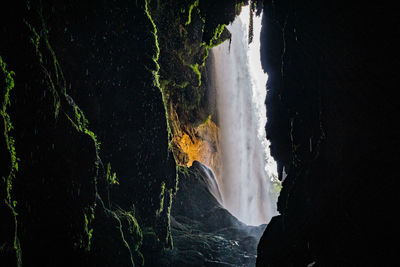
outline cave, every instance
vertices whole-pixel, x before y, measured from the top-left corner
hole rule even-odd
[[[328,2],[319,0],[166,0],[64,1],[29,0],[4,2],[0,19],[0,154],[0,266],[177,266],[396,266],[396,224],[395,172],[399,157],[399,108],[395,95],[398,82],[398,14],[389,3]]]

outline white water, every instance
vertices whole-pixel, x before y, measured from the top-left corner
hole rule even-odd
[[[250,225],[257,225],[270,222],[271,217],[277,215],[276,206],[276,195],[271,190],[271,179],[277,176],[277,170],[276,163],[270,155],[268,139],[266,139],[265,126],[267,120],[265,104],[267,75],[262,70],[260,59],[260,44],[261,16],[254,15],[253,27],[254,33],[253,43],[248,44],[249,15],[249,7],[246,6],[232,24],[227,27],[232,34],[231,43],[227,41],[212,49],[214,68],[214,80],[217,97],[216,102],[220,132],[220,139],[222,162],[222,168],[219,186],[222,194],[223,204],[230,212],[243,222]]]
[[[221,205],[222,201],[223,202],[217,179],[212,169],[201,163],[198,163],[199,169],[200,168],[203,172],[202,171],[203,177],[203,181],[209,190],[209,191]],[[197,163],[193,163],[196,164],[198,164]]]

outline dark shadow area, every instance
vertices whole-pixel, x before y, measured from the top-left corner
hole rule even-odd
[[[396,168],[399,157],[399,128],[398,123],[399,107],[395,95],[398,85],[398,42],[395,37],[398,32],[398,17],[392,6],[383,3],[367,4],[337,1],[333,2],[315,1],[265,1],[263,32],[263,67],[269,73],[267,104],[268,122],[266,128],[271,144],[271,151],[281,168],[285,167],[288,175],[284,182],[278,205],[281,216],[273,220],[266,230],[258,248],[259,253],[257,266],[305,266],[312,263],[316,266],[386,266],[395,259],[395,248],[392,242],[397,240],[395,212],[397,204],[396,181]]]

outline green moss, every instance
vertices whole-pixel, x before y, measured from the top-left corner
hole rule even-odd
[[[241,12],[242,7],[246,4],[243,2],[237,2],[235,5],[235,9],[236,15],[239,15]]]
[[[161,185],[160,199],[160,203],[159,208],[157,211],[157,213],[158,215],[162,213],[164,209],[164,205],[165,193],[165,188],[166,186],[164,180]]]
[[[152,70],[153,78],[154,85],[159,89],[162,95],[162,99],[164,106],[166,116],[167,128],[169,145],[169,149],[171,149],[170,142],[172,139],[172,133],[169,120],[167,104],[167,99],[165,93],[162,89],[161,85],[160,84],[160,76],[159,74],[160,66],[158,62],[160,55],[160,51],[158,38],[157,27],[150,13],[148,5],[148,0],[145,0],[145,13],[147,17],[151,23],[153,27],[153,33],[156,50],[152,58],[154,63],[156,67],[155,70]]]
[[[197,87],[200,87],[201,85],[201,73],[199,69],[199,68],[199,64],[197,63],[193,64],[187,63],[185,59],[183,58],[182,54],[179,54],[178,56],[183,65],[191,68],[194,73],[195,73],[198,78],[198,82]],[[190,83],[188,81],[185,87]],[[200,67],[201,67],[204,65],[202,64]]]
[[[177,165],[177,169],[176,171],[178,175],[179,173],[185,176],[186,177],[190,176],[189,175],[189,168],[187,166],[181,165]]]
[[[211,117],[211,113],[209,116],[207,116],[206,120],[202,123],[200,124],[206,124],[210,121],[212,116]]]
[[[182,89],[186,88],[189,84],[189,82],[187,81],[183,82],[182,84],[178,84],[174,83],[174,87],[181,88]]]
[[[252,8],[254,9],[252,10],[256,10],[257,8],[257,1],[254,1],[253,4]]]
[[[63,74],[62,69],[58,61],[55,53],[50,44],[48,35],[49,33],[44,18],[39,10],[39,17],[41,24],[41,35],[39,35],[35,28],[29,23],[26,20],[25,23],[32,35],[29,40],[33,46],[39,61],[39,64],[44,75],[47,85],[53,96],[54,101],[54,116],[56,120],[60,114],[61,106],[61,97],[64,97],[67,103],[72,107],[73,115],[62,112],[75,128],[79,132],[89,136],[92,140],[95,148],[96,158],[94,163],[96,168],[96,174],[95,179],[97,179],[99,175],[99,171],[100,159],[99,155],[100,151],[100,144],[95,133],[89,129],[89,123],[83,112],[66,92],[66,81]],[[88,252],[90,249],[93,230],[90,226],[94,218],[94,208],[95,204],[94,202],[88,207],[86,207],[83,215],[84,221],[84,237],[74,243],[77,247],[85,248]],[[45,50],[50,56],[45,58],[44,59]]]
[[[89,123],[84,114],[74,102],[70,101],[70,97],[67,95],[66,88],[66,82],[62,70],[55,53],[49,42],[48,31],[45,21],[41,13],[39,13],[43,35],[43,40],[46,49],[50,52],[51,58],[50,58],[52,65],[52,71],[48,69],[44,62],[43,55],[40,48],[41,39],[35,28],[25,21],[25,23],[31,31],[33,35],[30,39],[39,58],[39,62],[47,80],[50,89],[53,94],[55,110],[55,117],[57,117],[61,106],[60,101],[60,95],[66,98],[67,102],[73,107],[74,113],[74,121],[65,113],[68,118],[73,124],[78,131],[86,134],[91,137],[96,148],[96,154],[98,155],[100,148],[100,143],[97,139],[97,137],[94,132],[88,128]]]
[[[136,218],[135,219],[135,214],[134,210],[132,211],[125,211],[120,209],[116,211],[116,214],[120,217],[122,216],[126,218],[128,222],[129,227],[128,230],[130,234],[138,240],[134,247],[135,251],[138,251],[143,241],[143,234],[138,222]]]
[[[10,97],[10,93],[15,85],[13,77],[16,74],[12,71],[8,71],[6,64],[0,56],[0,67],[3,74],[4,80],[4,85],[5,85],[2,105],[1,107],[0,114],[3,119],[4,127],[3,136],[4,136],[7,149],[9,152],[11,165],[10,167],[10,171],[7,177],[2,177],[6,185],[6,199],[4,199],[5,203],[10,209],[13,215],[14,221],[14,236],[13,247],[16,253],[18,267],[22,266],[22,251],[19,240],[18,235],[18,223],[17,218],[18,214],[16,210],[17,201],[12,198],[13,183],[16,178],[16,173],[18,170],[18,160],[15,147],[15,140],[11,133],[13,127],[10,116],[7,112],[7,108],[11,105]]]
[[[204,55],[202,59],[202,66],[204,66],[207,58],[208,58],[209,54],[209,46],[207,46],[206,42],[204,42],[199,46],[203,46],[205,50],[205,51]]]
[[[190,64],[189,66],[198,77],[198,85],[200,88],[201,84],[201,73],[199,69],[199,64],[197,63],[195,64]]]
[[[81,109],[77,106],[78,105],[73,104],[75,119],[74,121],[72,120],[68,117],[78,131],[86,134],[91,137],[92,140],[96,148],[96,151],[97,157],[100,150],[100,146],[101,144],[98,140],[96,134],[87,127],[89,123]]]
[[[213,38],[211,39],[209,44],[211,48],[212,47],[213,47],[217,45],[219,44],[212,44],[219,39],[220,39],[221,35],[222,34],[224,30],[226,25],[224,24],[219,24],[216,28],[214,32]],[[223,41],[222,39],[221,43]]]
[[[160,200],[160,206],[156,213],[158,220],[159,224],[157,233],[161,240],[164,245],[170,248],[173,248],[173,240],[171,230],[170,219],[170,215],[172,206],[173,194],[173,189],[167,189],[164,181],[161,185]]]
[[[155,64],[156,68],[156,69],[152,71],[154,79],[154,83],[157,88],[160,88],[159,77],[159,73],[160,67],[158,62],[160,54],[160,51],[158,39],[157,27],[150,13],[148,6],[148,2],[149,1],[145,0],[145,12],[147,17],[151,23],[153,27],[153,33],[155,44],[156,49],[155,53],[152,58]]]
[[[215,29],[213,36],[211,39],[208,43],[204,42],[203,41],[200,45],[200,49],[204,49],[204,55],[200,63],[196,63],[192,64],[189,63],[184,59],[184,54],[179,52],[178,56],[183,65],[186,66],[190,67],[195,74],[196,74],[198,78],[198,82],[197,87],[200,87],[202,83],[201,78],[201,73],[200,68],[204,67],[205,65],[206,59],[208,58],[209,54],[209,49],[210,49],[219,45],[227,39],[225,38],[221,38],[221,36],[225,29],[226,25],[224,24],[219,24]],[[191,56],[193,48],[185,43],[185,51],[187,51],[185,55],[190,56]]]
[[[160,81],[160,86],[162,89],[163,90],[171,83],[173,82],[171,80],[167,80],[165,79]]]
[[[124,246],[128,249],[130,256],[131,266],[135,267],[137,263],[141,266],[144,266],[144,258],[141,252],[140,253],[140,248],[143,242],[143,232],[140,226],[136,217],[134,206],[131,210],[127,211],[120,208],[116,210],[111,210],[106,207],[102,201],[100,201],[100,204],[104,210],[105,213],[117,221],[118,225],[115,225],[118,230],[120,234],[121,240]]]
[[[90,251],[91,244],[91,240],[93,235],[93,229],[89,228],[89,221],[88,217],[86,213],[84,213],[85,230],[86,233],[88,238],[86,249],[89,251]],[[92,220],[92,218],[89,219]]]
[[[168,229],[166,237],[166,244],[169,244],[171,249],[172,247],[173,249],[173,239],[171,229],[171,218],[170,220],[172,205],[173,197],[173,193],[171,188],[168,192],[169,201],[167,211],[167,220],[168,224],[167,229]]]
[[[91,228],[91,223],[92,225],[94,218],[95,220],[95,215],[94,208],[90,207],[87,211],[83,212],[83,217],[84,229],[85,235],[78,240],[78,242],[74,242],[74,247],[86,250],[88,253],[91,249],[91,244],[93,236],[93,232],[94,232],[93,228]]]
[[[187,81],[184,82],[180,84],[178,84],[174,81],[168,80],[161,80],[160,83],[160,85],[162,89],[162,91],[166,91],[167,86],[169,86],[171,84],[174,88],[178,88],[183,89],[187,87],[190,83]]]
[[[40,15],[44,35],[43,39],[45,45],[51,56],[53,70],[52,72],[45,66],[43,57],[43,53],[41,52],[40,45],[41,39],[35,28],[25,21],[25,23],[31,31],[33,35],[30,40],[39,58],[39,62],[41,66],[42,70],[44,74],[47,79],[46,80],[53,95],[54,100],[55,116],[57,119],[61,105],[60,102],[60,95],[64,96],[68,100],[69,97],[66,92],[66,81],[58,61],[56,55],[49,42],[48,37],[48,31],[46,25],[42,16]],[[88,127],[89,123],[84,114],[74,102],[68,101],[73,108],[74,112],[74,120],[67,114],[65,114],[79,132],[85,133],[91,137],[95,145],[97,155],[100,149],[100,143],[97,139],[97,136]]]
[[[56,119],[58,117],[61,104],[60,103],[60,95],[56,88],[57,83],[58,85],[58,80],[57,80],[55,81],[50,72],[46,67],[44,63],[43,54],[40,49],[41,39],[40,35],[39,35],[34,27],[25,21],[25,23],[30,30],[33,36],[29,38],[31,43],[34,47],[37,55],[39,59],[39,62],[42,68],[42,70],[46,78],[46,81],[51,92],[53,96],[54,102],[54,115]],[[51,53],[53,57],[53,65],[56,72],[58,71],[57,65],[58,64],[55,58],[54,52],[51,48]],[[45,43],[47,47],[50,47],[48,40]],[[47,30],[45,30],[46,35],[44,35],[47,40]],[[58,79],[60,77],[57,73],[56,78]]]
[[[110,184],[115,185],[119,185],[119,183],[116,176],[116,172],[111,173],[111,165],[109,162],[107,165],[106,179]]]
[[[213,48],[219,45],[225,41],[227,39],[221,38],[221,36],[225,29],[226,25],[224,24],[219,24],[216,28],[214,32],[214,34],[211,40],[210,40],[208,44],[205,42],[204,42],[199,46],[204,47],[205,51],[205,54],[202,60],[202,66],[206,65],[205,64],[205,62],[209,55],[209,49]]]
[[[166,248],[173,249],[173,239],[171,229],[171,212],[173,197],[173,189],[166,190],[165,183],[162,183],[161,189],[160,200],[160,208],[157,212],[157,216],[159,221],[159,227],[157,233],[160,240]]]
[[[141,266],[144,266],[144,260],[143,256],[139,250],[143,242],[143,234],[138,222],[136,218],[135,219],[135,214],[134,210],[130,211],[126,211],[121,209],[117,209],[119,210],[113,211],[107,210],[107,212],[111,214],[118,222],[119,226],[119,230],[123,244],[128,250],[130,254],[130,259],[133,267],[135,264],[134,258],[141,262],[139,262]],[[134,245],[133,249],[130,244]]]
[[[193,9],[196,7],[198,7],[199,3],[199,0],[195,0],[193,4],[190,5],[188,15],[188,19],[186,23],[185,24],[185,25],[189,25],[191,22],[191,18]]]

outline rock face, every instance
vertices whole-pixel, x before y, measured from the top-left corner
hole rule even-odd
[[[215,173],[217,177],[219,177],[221,162],[220,158],[221,154],[219,142],[219,127],[212,121],[211,114],[206,121],[197,127],[187,127],[191,133],[181,132],[177,131],[173,136],[172,140],[176,157],[178,160],[178,164],[184,165],[188,167],[192,166],[194,161],[198,161],[209,166]],[[179,118],[175,117],[173,120],[179,121]]]
[[[143,259],[139,249],[142,239],[141,226],[146,225],[154,229],[164,246],[170,246],[167,208],[160,212],[160,194],[164,187],[165,202],[170,204],[169,197],[176,184],[175,163],[168,149],[167,126],[162,98],[159,89],[152,85],[153,75],[148,69],[153,63],[153,53],[142,40],[151,40],[151,24],[144,12],[143,3],[68,2],[30,1],[26,4],[22,2],[9,4],[7,14],[1,17],[1,36],[0,53],[2,64],[0,75],[0,100],[8,115],[1,113],[1,186],[0,266],[84,266],[125,266],[140,265]],[[16,73],[13,77],[14,87],[10,92],[10,70]],[[13,128],[6,123],[7,116],[11,121]],[[128,52],[136,50],[144,52],[140,54]]]
[[[386,266],[394,257],[394,247],[388,244],[395,239],[394,212],[397,204],[395,180],[399,145],[398,106],[394,93],[398,85],[398,43],[394,38],[398,21],[392,7],[382,4],[371,5],[336,1],[327,3],[323,1],[265,1],[263,34],[264,68],[269,74],[267,103],[268,123],[266,128],[271,144],[271,151],[282,170],[283,166],[288,175],[284,181],[278,205],[281,216],[274,218],[268,226],[259,244],[257,262],[258,266],[338,266]]]
[[[165,266],[254,266],[256,259],[256,250],[259,239],[266,225],[261,225],[257,227],[245,225],[239,221],[225,209],[224,209],[209,190],[208,187],[210,176],[209,169],[204,167],[201,163],[195,161],[189,171],[187,176],[180,179],[179,190],[174,201],[171,216],[171,222],[172,232],[174,239],[174,249],[165,253]]]
[[[230,36],[221,25],[231,22],[244,1],[179,0],[159,1],[46,1],[33,0],[8,3],[0,17],[0,178],[0,266],[141,266],[151,266],[152,257],[159,258],[164,248],[172,248],[170,213],[178,182],[176,160],[172,135],[208,138],[198,126],[204,123],[210,114],[206,108],[206,84],[207,80],[205,62],[208,47]],[[218,128],[209,121],[215,137]],[[177,114],[177,120],[173,120],[172,114]]]

